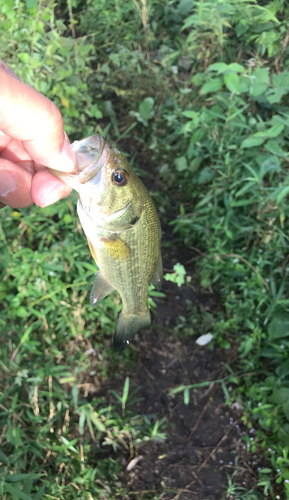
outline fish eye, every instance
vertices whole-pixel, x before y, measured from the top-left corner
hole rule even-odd
[[[128,175],[126,171],[122,170],[116,170],[112,175],[112,180],[115,185],[120,186],[124,186],[127,184],[128,180]]]

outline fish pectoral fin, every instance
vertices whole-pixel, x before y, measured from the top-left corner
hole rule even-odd
[[[114,335],[114,347],[118,349],[126,347],[130,340],[132,340],[135,335],[138,331],[142,329],[149,328],[151,324],[151,319],[149,309],[145,313],[137,315],[124,315],[122,311],[118,319]]]
[[[108,253],[111,257],[115,259],[124,260],[129,258],[131,254],[131,250],[129,248],[119,237],[115,236],[114,236],[109,239],[102,238],[100,241],[103,242]]]
[[[106,279],[102,276],[101,271],[98,271],[95,278],[92,288],[90,296],[90,302],[91,306],[95,306],[98,303],[105,297],[111,293],[115,289],[105,280]]]
[[[157,291],[160,291],[162,287],[163,277],[163,271],[162,260],[161,256],[160,256],[157,264],[155,270],[154,274],[150,282],[155,287]]]
[[[90,240],[87,238],[88,243],[91,254],[97,265],[98,265],[97,257],[95,249]]]

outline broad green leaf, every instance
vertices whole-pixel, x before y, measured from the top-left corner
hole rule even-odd
[[[168,272],[164,277],[167,281],[171,281],[175,283],[180,287],[181,286],[185,283],[185,279],[186,271],[183,265],[179,263],[176,263],[173,268],[174,272],[169,274]]]
[[[190,121],[186,122],[186,123],[182,129],[182,133],[192,132],[195,128],[196,129],[199,123],[199,114],[194,111],[190,110],[187,110],[182,113],[185,117],[190,118]]]
[[[285,416],[288,421],[289,421],[289,399],[284,403],[283,404],[283,411]]]
[[[203,84],[207,77],[207,75],[205,73],[201,72],[196,72],[191,79],[191,81],[195,86],[199,86]]]
[[[16,313],[18,317],[22,318],[26,318],[29,314],[28,309],[23,306],[19,306],[21,307],[17,308]]]
[[[148,120],[152,116],[154,104],[154,99],[150,97],[147,97],[140,103],[139,108],[139,112],[141,116],[144,120]]]
[[[268,86],[268,85],[261,82],[255,81],[250,89],[250,92],[251,96],[256,97],[264,93],[266,90]]]
[[[256,68],[253,74],[255,81],[261,82],[265,84],[269,84],[269,73],[267,69],[263,68]]]
[[[284,71],[277,74],[275,73],[272,78],[272,82],[274,87],[280,88],[284,88],[289,91],[289,71]]]
[[[266,131],[266,134],[268,138],[274,138],[278,136],[282,133],[283,130],[285,125],[282,123],[278,123]]]
[[[267,70],[263,68],[256,68],[256,69],[253,74],[253,81],[252,86],[250,90],[251,95],[255,97],[265,92],[268,87],[269,83],[269,74]]]
[[[200,184],[206,183],[211,181],[214,176],[214,171],[212,168],[208,167],[205,167],[200,171],[197,182]]]
[[[183,112],[182,111],[182,115],[188,118],[194,119],[198,117],[199,115],[195,111],[191,110],[187,110]]]
[[[30,56],[28,53],[18,53],[17,56],[22,63],[28,63]]]
[[[222,62],[212,63],[208,68],[207,71],[217,71],[219,75],[221,73],[222,73],[227,70],[228,66],[226,63]]]
[[[245,76],[241,76],[240,81],[240,88],[241,92],[249,92],[250,89],[252,85],[251,80],[249,77]]]
[[[283,387],[279,389],[275,389],[271,397],[271,402],[277,404],[282,404],[288,401],[289,399],[289,388]]]
[[[251,136],[246,139],[242,141],[241,146],[242,149],[254,147],[261,145],[264,141],[265,139],[262,137]]]
[[[258,471],[261,473],[259,474],[264,473],[262,474],[267,474],[272,473],[272,469],[268,468],[264,468]]]
[[[289,314],[285,312],[281,312],[283,313],[277,313],[271,321],[268,327],[268,337],[270,341],[280,338],[289,337]]]
[[[216,92],[222,88],[223,86],[223,79],[218,77],[216,78],[211,80],[205,83],[201,89],[200,93],[203,95],[210,93]]]
[[[191,162],[190,160],[189,169],[192,173],[193,172],[197,170],[200,164],[200,159],[201,158],[198,157],[194,158]]]
[[[246,340],[242,341],[242,356],[246,356],[252,349],[254,345],[254,339],[251,337],[247,337]]]
[[[235,31],[238,38],[242,36],[249,28],[248,24],[245,22],[239,22],[235,28]]]
[[[177,9],[182,16],[186,16],[192,9],[193,8],[193,4],[192,0],[180,0],[179,5],[178,3]]]
[[[282,97],[288,93],[287,89],[282,89],[276,88],[278,89],[269,89],[265,94],[269,103],[271,104],[278,103],[281,101]]]
[[[174,161],[176,168],[176,170],[180,172],[186,170],[188,168],[187,161],[186,157],[184,156],[177,158]]]
[[[240,80],[239,76],[235,73],[224,74],[224,82],[228,90],[237,94],[240,94],[241,91]]]
[[[269,152],[277,156],[284,157],[286,156],[286,154],[278,144],[277,142],[273,140],[269,140],[265,145],[265,149]]]
[[[25,0],[26,5],[27,9],[31,9],[37,6],[39,0]]]
[[[228,69],[233,72],[237,73],[241,73],[245,71],[245,68],[239,64],[237,63],[231,63],[230,65],[229,63]]]

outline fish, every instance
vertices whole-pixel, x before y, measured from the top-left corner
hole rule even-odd
[[[151,317],[148,305],[148,287],[151,282],[157,290],[161,290],[163,275],[163,269],[161,253],[161,227],[155,206],[149,193],[124,156],[118,149],[108,144],[101,135],[94,135],[79,141],[75,141],[71,146],[75,153],[78,161],[78,172],[72,175],[50,169],[50,172],[78,192],[77,210],[80,222],[86,236],[91,254],[98,268],[90,296],[90,305],[94,306],[116,289],[121,297],[123,307],[116,324],[113,343],[115,348],[124,348],[133,338],[138,331],[151,327]]]

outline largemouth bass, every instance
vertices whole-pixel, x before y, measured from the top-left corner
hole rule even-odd
[[[101,135],[95,135],[80,141],[75,141],[72,146],[78,160],[79,170],[76,174],[67,174],[57,171],[49,170],[79,193],[77,209],[80,221],[87,238],[91,253],[99,269],[94,281],[89,301],[93,307],[114,290],[118,291],[122,299],[123,309],[118,319],[114,335],[114,346],[118,348],[126,346],[139,330],[150,327],[151,320],[147,299],[149,282],[153,284],[157,290],[161,289],[163,273],[162,262],[160,250],[161,230],[160,224],[154,204],[146,188],[134,172],[123,155],[116,149],[107,144]]]

